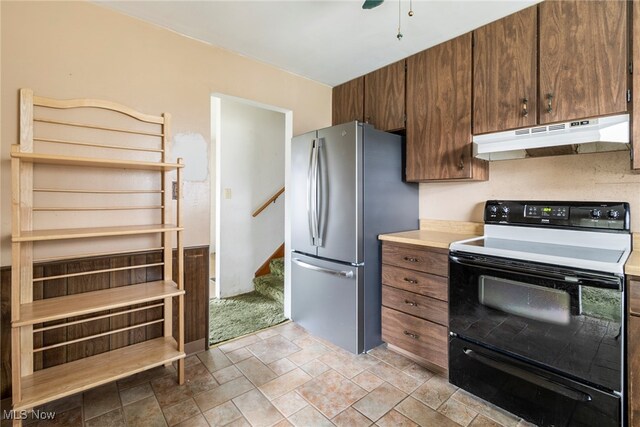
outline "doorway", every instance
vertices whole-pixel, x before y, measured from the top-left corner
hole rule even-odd
[[[289,142],[292,135],[292,111],[215,93],[212,97],[212,138],[215,149],[211,150],[211,171],[215,170],[215,178],[211,184],[211,260],[213,264],[210,270],[210,315],[209,340],[212,345],[268,327],[286,320],[285,309],[285,282],[287,278],[283,256],[285,244],[286,189],[284,189]]]

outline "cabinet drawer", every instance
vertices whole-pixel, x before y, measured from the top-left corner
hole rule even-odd
[[[446,277],[433,275],[383,264],[382,267],[382,284],[434,298],[444,301],[448,301],[448,281]]]
[[[439,252],[426,250],[420,248],[409,246],[392,245],[384,243],[382,251],[382,263],[438,275],[444,277],[448,277],[448,251]]]
[[[446,302],[427,297],[414,293],[405,291],[387,286],[382,286],[382,304],[387,307],[446,326],[448,325],[448,305]]]
[[[409,315],[386,307],[382,307],[382,339],[386,342],[418,356],[440,367],[447,369],[448,363],[448,328],[438,324]]]
[[[629,305],[630,313],[634,315],[640,316],[640,281],[630,280],[628,286],[630,298],[629,296]]]

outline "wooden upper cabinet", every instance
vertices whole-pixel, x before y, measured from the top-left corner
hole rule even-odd
[[[533,6],[489,24],[474,31],[474,49],[473,53],[474,75],[473,133],[478,134],[505,130],[536,125],[537,114],[537,41],[537,7]]]
[[[405,66],[405,59],[394,63],[365,75],[364,117],[364,121],[371,124],[377,129],[385,131],[393,131],[405,128],[405,83],[406,79]]]
[[[539,4],[539,46],[540,52],[539,75],[539,123],[543,124],[617,113],[627,111],[627,48],[628,42],[627,1],[566,1],[547,1]]]
[[[336,125],[356,120],[360,121],[364,121],[364,77],[360,77],[333,88],[332,95],[332,124]]]
[[[468,33],[407,58],[407,122],[406,131],[407,151],[406,180],[411,181],[419,181],[457,179],[469,179],[484,180],[488,179],[488,164],[472,157],[471,125],[472,69],[471,64],[472,36]]]

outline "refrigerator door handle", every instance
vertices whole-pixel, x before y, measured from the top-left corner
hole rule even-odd
[[[311,245],[316,246],[317,231],[316,216],[315,214],[317,202],[317,198],[316,175],[315,170],[317,166],[317,152],[316,141],[314,138],[312,145],[310,156],[309,166],[307,180],[307,210],[308,222],[310,231]]]
[[[316,235],[316,246],[322,246],[322,234],[321,230],[323,205],[322,204],[324,195],[323,192],[323,179],[322,175],[324,170],[321,163],[322,156],[321,152],[323,145],[323,138],[318,138],[315,145],[316,147],[316,168],[315,172],[316,202],[315,213]]]
[[[302,267],[307,269],[324,273],[341,277],[348,278],[353,278],[355,274],[351,271],[345,271],[335,270],[317,266],[307,263],[303,261],[298,258],[293,258],[293,262]]]

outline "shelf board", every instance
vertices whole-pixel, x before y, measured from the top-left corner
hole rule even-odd
[[[133,345],[37,371],[30,375],[22,377],[22,400],[14,405],[14,410],[29,409],[47,402],[67,396],[126,377],[133,374],[177,360],[185,357],[185,352],[178,352],[175,340],[170,337],[162,337]]]
[[[172,163],[152,162],[127,160],[107,159],[84,157],[76,157],[44,154],[40,154],[24,152],[12,152],[10,157],[18,158],[23,161],[35,163],[59,165],[111,168],[120,168],[142,170],[155,170],[162,171],[171,170],[184,167],[184,164]]]
[[[185,290],[179,290],[176,284],[172,281],[154,281],[140,284],[107,289],[39,300],[29,303],[20,305],[20,318],[12,323],[13,327],[23,326],[72,317],[144,303],[184,294]]]
[[[129,226],[105,227],[78,228],[76,229],[56,229],[25,231],[21,232],[20,236],[12,236],[12,242],[26,242],[56,240],[117,236],[144,234],[160,233],[176,231],[181,231],[184,229],[171,224],[155,224],[151,225]]]

